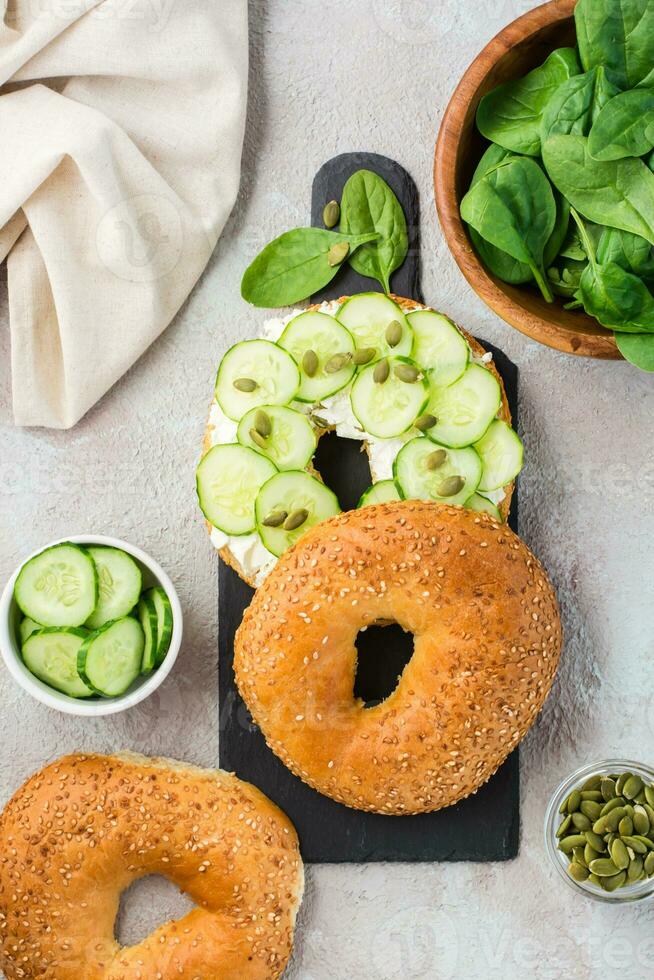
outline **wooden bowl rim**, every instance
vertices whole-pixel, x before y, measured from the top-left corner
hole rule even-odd
[[[544,28],[567,20],[573,16],[576,0],[549,0],[508,24],[482,49],[465,72],[450,99],[442,120],[436,144],[434,162],[434,184],[436,208],[447,245],[465,278],[482,300],[509,325],[538,342],[563,352],[604,359],[622,359],[612,334],[607,330],[605,335],[583,331],[584,320],[590,325],[594,323],[586,314],[579,314],[581,330],[573,331],[526,308],[514,300],[487,271],[473,249],[459,212],[454,161],[445,163],[448,157],[456,157],[461,136],[461,124],[468,108],[491,69],[508,50]]]

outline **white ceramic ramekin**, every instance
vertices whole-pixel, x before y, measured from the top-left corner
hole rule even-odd
[[[86,534],[67,537],[46,544],[27,557],[7,582],[0,600],[0,652],[9,671],[16,682],[29,694],[45,705],[71,715],[94,717],[118,713],[141,702],[156,690],[168,676],[176,660],[181,644],[183,628],[182,610],[176,590],[168,575],[155,560],[141,549],[120,539],[101,535]],[[59,692],[41,681],[28,670],[22,660],[17,632],[21,614],[14,598],[14,586],[21,568],[27,561],[47,548],[65,541],[86,545],[104,545],[120,549],[130,554],[141,568],[144,587],[161,586],[170,600],[173,616],[173,630],[169,649],[161,666],[150,674],[139,677],[124,694],[114,698],[76,699]]]

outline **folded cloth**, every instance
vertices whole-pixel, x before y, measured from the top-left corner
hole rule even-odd
[[[247,86],[247,0],[0,0],[0,261],[7,258],[14,417],[18,424],[66,428],[75,424],[163,331],[188,295],[207,262],[234,203],[239,181]]]

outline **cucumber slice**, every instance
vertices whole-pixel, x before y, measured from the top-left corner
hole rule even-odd
[[[437,418],[437,422],[426,434],[435,442],[455,448],[467,446],[477,442],[486,431],[498,412],[501,404],[501,390],[498,381],[490,371],[475,363],[470,363],[461,378],[446,388],[433,388],[428,407],[426,411]]]
[[[97,693],[107,697],[116,697],[126,692],[136,678],[140,675],[145,643],[144,631],[139,621],[131,616],[127,616],[106,625],[86,638],[77,655],[77,669],[80,676],[87,686]]]
[[[481,478],[482,466],[480,458],[473,448],[453,449],[435,445],[434,442],[424,437],[418,437],[405,444],[396,457],[393,470],[395,482],[403,499],[433,500],[442,503],[461,505],[465,504],[475,491]],[[458,492],[452,492],[453,487],[452,480],[458,476],[463,482]],[[432,468],[434,453],[441,451],[441,462],[436,468]]]
[[[462,376],[468,364],[470,356],[470,349],[467,342],[454,324],[442,314],[428,310],[419,310],[409,314],[407,318],[414,332],[413,358],[429,375],[432,386],[438,387],[451,385]]]
[[[362,494],[357,505],[357,509],[365,506],[370,505],[395,501],[399,501],[401,498],[393,480],[389,479],[375,483]]]
[[[92,696],[93,692],[83,681],[77,670],[77,660],[79,651],[89,635],[87,630],[76,628],[63,629],[45,628],[33,632],[23,645],[22,652],[23,661],[32,674],[51,687],[73,698],[86,698]]]
[[[215,527],[230,535],[241,535],[250,533],[255,530],[255,501],[261,486],[277,472],[275,465],[265,455],[240,445],[216,445],[203,457],[196,471],[197,491],[200,507],[207,520]]]
[[[316,451],[317,442],[315,432],[307,417],[299,411],[283,406],[263,406],[249,412],[242,418],[237,431],[237,437],[240,444],[256,450],[271,459],[279,470],[304,469]],[[255,440],[250,433],[256,431],[258,413],[264,413],[270,424],[270,434],[264,438],[259,432]]]
[[[523,460],[523,446],[517,434],[506,422],[497,419],[491,423],[485,434],[474,446],[482,461],[483,467],[482,476],[479,486],[480,491],[491,491],[503,487],[512,482],[522,468]]]
[[[377,357],[383,357],[391,354],[397,356],[410,356],[413,348],[413,332],[405,315],[397,304],[384,294],[373,292],[358,294],[347,300],[338,312],[337,318],[352,334],[357,349],[371,348],[377,351]],[[390,346],[386,339],[386,330],[392,321],[397,321],[401,327],[401,338],[395,346]]]
[[[144,645],[140,673],[145,674],[149,673],[155,668],[158,643],[157,620],[157,613],[153,598],[146,594],[141,599],[138,604],[138,617],[144,633]]]
[[[492,501],[478,493],[474,493],[465,503],[465,508],[478,512],[483,512],[487,513],[500,522],[503,520],[498,508]]]
[[[217,401],[225,414],[234,421],[239,421],[248,410],[261,405],[282,405],[294,400],[300,386],[300,374],[298,366],[289,353],[270,341],[264,340],[253,340],[239,343],[232,347],[224,356],[218,370],[215,391]],[[251,381],[257,386],[251,391],[243,391],[234,385],[244,381]]]
[[[95,564],[98,576],[99,594],[97,606],[92,614],[86,621],[85,625],[91,629],[97,629],[107,622],[127,615],[138,603],[142,587],[142,579],[141,570],[132,557],[120,549],[104,546],[88,546],[87,550]]]
[[[30,635],[34,632],[42,628],[41,626],[29,617],[24,617],[21,621],[18,628],[20,646],[22,647]]]
[[[372,364],[364,368],[357,376],[352,386],[350,397],[353,412],[365,432],[380,438],[389,438],[398,436],[410,428],[425,407],[429,398],[429,385],[426,377],[423,373],[416,382],[410,383],[400,380],[395,373],[397,368],[403,365],[407,365],[417,368],[408,358],[400,357],[388,358],[389,372],[387,380],[378,384],[374,379],[376,365]]]
[[[173,616],[171,603],[164,589],[160,587],[155,587],[147,591],[144,596],[152,598],[157,615],[157,645],[155,666],[160,666],[168,651],[172,637],[173,625]]]
[[[17,603],[23,613],[45,627],[77,627],[83,625],[96,607],[98,599],[98,581],[96,567],[87,550],[73,543],[64,543],[47,549],[27,562],[20,571],[15,585],[14,594]]]
[[[276,474],[261,488],[256,500],[256,515],[258,532],[265,547],[273,554],[278,557],[310,528],[321,521],[340,513],[341,509],[334,493],[316,478],[303,471],[291,471]],[[270,515],[284,513],[289,517],[301,510],[307,511],[307,516],[300,526],[292,530],[285,530],[283,526],[269,526],[264,523]]]
[[[300,367],[301,383],[296,399],[303,402],[315,403],[337,392],[350,381],[355,371],[351,358],[355,348],[353,337],[346,328],[333,317],[317,311],[309,311],[298,316],[289,322],[278,342],[280,346],[289,352]],[[304,358],[307,351],[312,351],[317,357],[317,368],[310,377],[306,372]],[[330,366],[330,360],[340,354],[348,356],[347,362],[339,371],[325,371],[325,366]]]

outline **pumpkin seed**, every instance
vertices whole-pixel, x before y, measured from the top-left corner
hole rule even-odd
[[[576,812],[572,814],[572,822],[575,828],[580,831],[591,830],[591,822],[587,816],[581,812]]]
[[[654,785],[644,786],[644,791],[646,800],[650,807],[654,808]]]
[[[425,461],[427,469],[432,470],[439,468],[447,461],[447,452],[443,449],[438,449],[428,455]]]
[[[307,510],[303,508],[299,508],[289,514],[282,525],[285,531],[292,531],[297,529],[305,523],[309,515]]]
[[[605,843],[602,837],[593,831],[590,830],[585,832],[585,836],[588,843],[593,849],[601,853],[605,850]]]
[[[633,835],[633,839],[638,841],[642,843],[650,851],[654,851],[654,842],[648,836],[637,834]]]
[[[622,796],[624,787],[631,774],[628,772],[624,772],[619,775],[616,781],[616,786],[615,791],[617,796]]]
[[[429,413],[422,415],[414,422],[414,427],[423,432],[432,428],[437,422],[437,418]]]
[[[607,832],[606,822],[607,816],[602,816],[593,824],[592,828],[593,832],[600,836],[604,836]]]
[[[580,834],[573,834],[563,838],[558,844],[558,848],[565,853],[571,854],[575,847],[585,846],[586,840],[584,835]]]
[[[601,792],[598,790],[586,791],[582,790],[581,793],[582,801],[590,801],[603,804],[603,798]]]
[[[267,449],[267,441],[254,427],[249,429],[249,435],[252,441],[262,449]]]
[[[440,483],[437,489],[438,496],[446,498],[454,496],[462,490],[465,484],[465,480],[458,475],[448,477]]]
[[[350,250],[350,246],[349,242],[340,242],[331,246],[327,254],[328,263],[331,268],[341,264],[349,254]]]
[[[584,851],[584,862],[588,867],[592,861],[602,856],[602,852],[596,851],[590,844],[586,844]]]
[[[238,378],[233,381],[233,387],[241,392],[248,393],[254,392],[259,386],[255,380],[250,378]]]
[[[559,840],[565,836],[571,825],[572,819],[570,815],[569,815],[564,818],[556,832],[556,836]]]
[[[647,815],[650,823],[650,827],[654,829],[654,808],[647,803],[642,804],[643,808]]]
[[[324,372],[328,374],[333,374],[343,369],[352,359],[352,353],[348,352],[338,353],[330,357],[324,365]]]
[[[601,793],[604,800],[608,802],[615,798],[615,781],[609,777],[605,777],[601,782]]]
[[[624,800],[621,796],[617,796],[607,802],[602,809],[601,816],[603,816],[609,813],[614,809],[618,807],[624,807]]]
[[[567,807],[568,813],[571,814],[579,809],[581,802],[581,792],[578,790],[574,790],[568,797]]]
[[[266,516],[262,522],[264,526],[273,527],[278,527],[283,524],[287,517],[287,512],[282,510],[277,511],[273,511]]]
[[[592,883],[598,887],[601,887],[601,880],[598,876],[591,873],[587,879],[588,883]]]
[[[654,875],[654,852],[650,851],[644,859],[644,868],[645,872],[649,877]]]
[[[598,858],[591,862],[589,866],[591,872],[595,874],[601,878],[606,877],[611,877],[617,875],[621,869],[617,868],[613,861],[607,858]]]
[[[573,862],[569,865],[568,872],[573,879],[580,882],[585,881],[589,876],[590,872],[585,866],[576,862]]]
[[[650,830],[650,821],[646,811],[642,805],[637,805],[634,809],[633,826],[638,835],[647,835]]]
[[[335,227],[339,223],[341,210],[339,202],[335,200],[330,200],[325,206],[323,210],[323,222],[326,228],[331,229]]]
[[[644,843],[644,839],[633,836],[625,836],[621,838],[623,843],[628,846],[637,854],[646,855],[649,849],[648,845]]]
[[[605,816],[607,830],[613,832],[617,831],[620,821],[627,815],[625,807],[616,807]]]
[[[600,876],[600,884],[603,889],[608,892],[612,892],[615,891],[624,885],[627,879],[627,872],[624,870],[613,876],[605,877]]]
[[[616,838],[611,845],[610,852],[611,859],[618,869],[623,870],[629,867],[630,859],[626,846],[620,838]]]
[[[416,382],[420,375],[419,369],[413,365],[404,363],[395,364],[394,371],[395,376],[401,381],[405,383],[411,384]]]
[[[629,881],[632,882],[639,880],[643,872],[644,866],[643,858],[639,855],[635,855],[633,859],[630,860],[627,870],[627,876]]]
[[[259,434],[263,437],[266,438],[270,436],[272,431],[272,423],[270,418],[266,412],[261,409],[258,409],[255,414],[254,421],[254,427]]]
[[[585,867],[586,863],[584,853],[584,848],[580,846],[573,848],[572,854],[572,861],[580,864]]]
[[[311,418],[312,422],[317,426],[321,428],[329,428],[331,424],[329,421],[320,416],[316,415],[312,415]]]
[[[390,368],[388,360],[382,358],[375,366],[373,370],[373,381],[376,383],[381,384],[385,383],[389,376],[390,372]]]
[[[375,348],[362,348],[355,351],[353,355],[353,363],[358,366],[363,365],[368,363],[376,356],[377,352]]]
[[[631,800],[635,799],[644,788],[644,783],[642,779],[639,775],[631,775],[625,782],[622,793],[627,799]]]
[[[580,807],[580,811],[584,815],[592,822],[596,821],[600,816],[602,807],[599,802],[588,800],[582,800]]]
[[[318,369],[319,363],[318,357],[315,351],[311,349],[307,349],[302,356],[301,363],[302,368],[305,374],[310,378],[314,377]]]
[[[385,338],[388,345],[392,348],[396,347],[400,342],[402,338],[403,330],[401,323],[397,320],[393,320],[388,325],[385,332]]]
[[[618,831],[621,836],[629,836],[633,834],[634,828],[633,822],[631,817],[628,815],[621,819],[618,825]]]
[[[582,796],[584,791],[596,790],[600,790],[601,782],[603,777],[599,774],[594,776],[589,777],[582,785],[581,789],[582,791]]]

